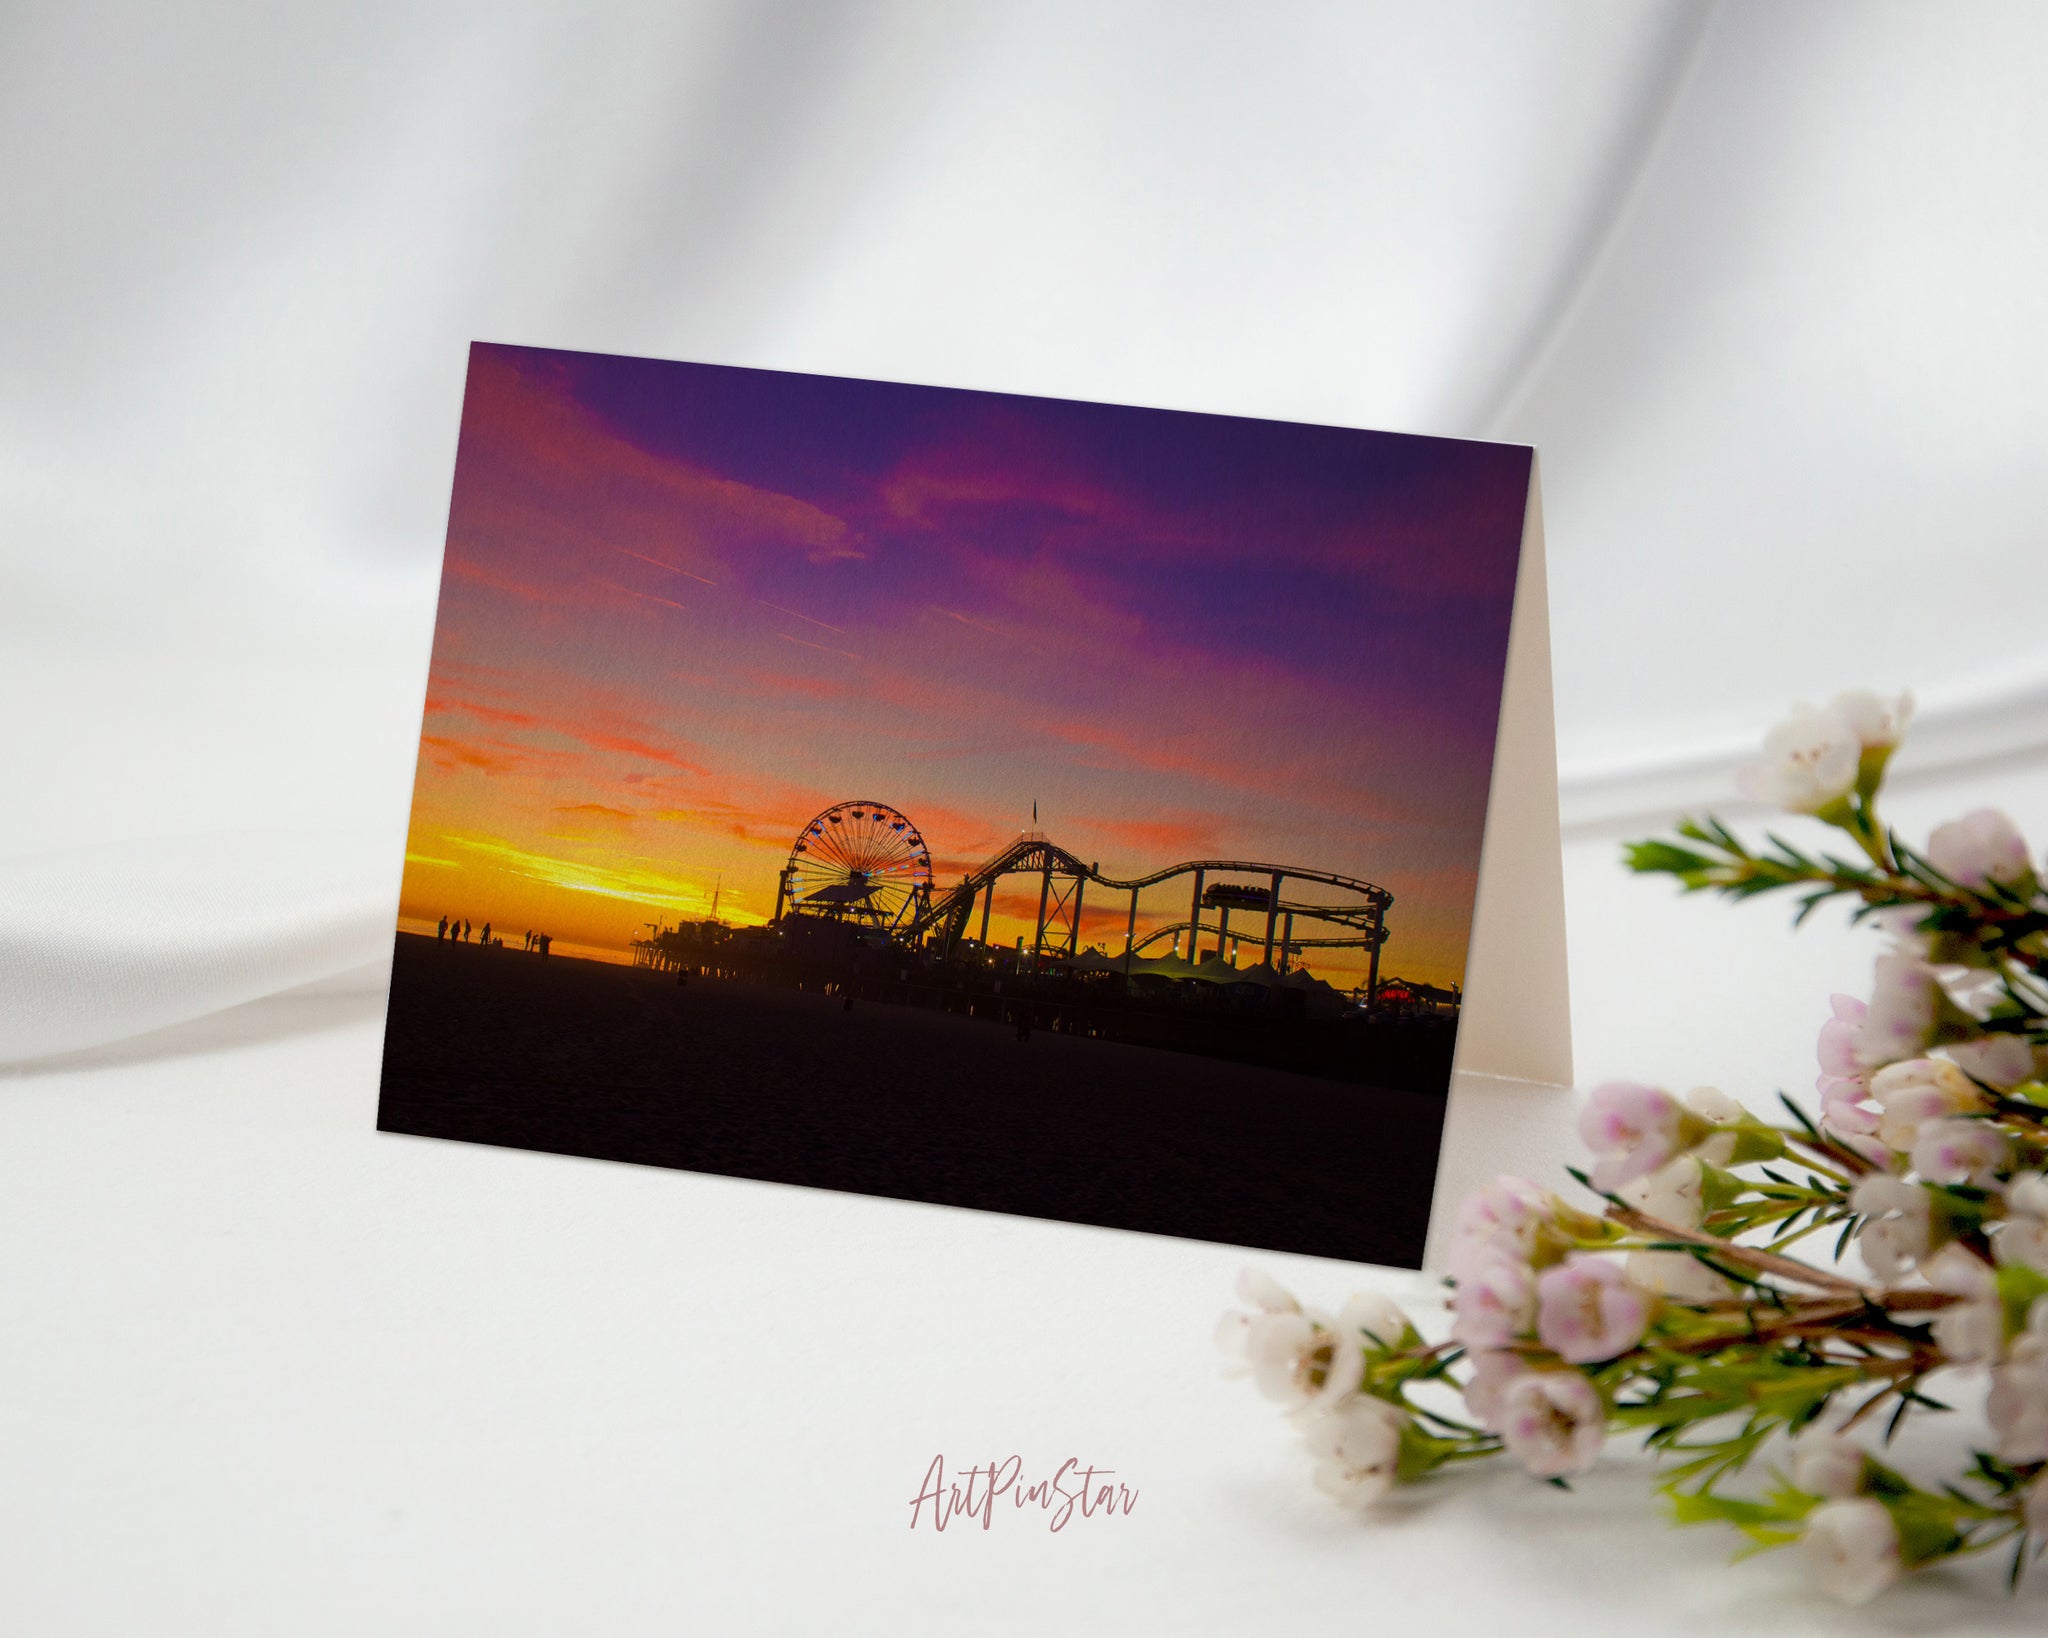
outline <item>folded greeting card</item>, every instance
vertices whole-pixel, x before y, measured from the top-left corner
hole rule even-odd
[[[379,1115],[381,1128],[1411,1266],[1420,1261],[1452,1068],[1554,1082],[1569,1078],[1547,637],[1532,452],[1522,447],[794,374],[479,344],[470,361],[394,960]]]

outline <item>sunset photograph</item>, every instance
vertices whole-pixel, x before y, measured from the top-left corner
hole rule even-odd
[[[1418,1258],[1460,1006],[1531,463],[1527,448],[1151,409],[479,344],[470,357],[403,881],[380,1119],[385,1128],[1378,1261]]]

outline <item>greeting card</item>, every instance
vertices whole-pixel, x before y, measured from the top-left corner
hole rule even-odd
[[[394,957],[379,1124],[393,1130],[1402,1265],[1420,1261],[1452,1073],[1569,1079],[1547,637],[1533,452],[1521,447],[993,393],[479,344],[470,359]]]

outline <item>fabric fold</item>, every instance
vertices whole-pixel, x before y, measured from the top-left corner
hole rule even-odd
[[[90,847],[0,862],[0,1062],[20,1063],[121,1040],[390,959],[395,921],[396,862],[387,839],[360,835],[219,834]]]

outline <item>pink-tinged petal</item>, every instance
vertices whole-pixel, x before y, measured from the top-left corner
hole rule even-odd
[[[1502,1442],[1530,1474],[1542,1478],[1561,1477],[1585,1471],[1594,1464],[1605,1441],[1605,1406],[1594,1386],[1574,1371],[1532,1371],[1512,1380],[1502,1395],[1500,1409]]]
[[[2009,817],[1996,809],[1982,808],[1936,828],[1929,836],[1925,854],[1932,867],[1965,888],[1981,892],[1995,882],[2013,885],[2025,882],[2033,873],[2027,843]]]
[[[1533,1321],[1536,1303],[1534,1274],[1527,1265],[1504,1256],[1496,1256],[1471,1270],[1459,1283],[1453,1299],[1453,1338],[1470,1349],[1499,1349],[1528,1332]]]
[[[1660,1169],[1682,1151],[1687,1113],[1678,1100],[1662,1089],[1638,1084],[1616,1082],[1594,1087],[1578,1120],[1578,1135],[1596,1157],[1592,1172],[1595,1187],[1608,1192]]]
[[[1628,1281],[1624,1267],[1610,1258],[1580,1253],[1543,1273],[1537,1283],[1537,1335],[1543,1345],[1571,1364],[1591,1363],[1615,1358],[1637,1344],[1646,1332],[1654,1311],[1651,1298]]]
[[[1520,1355],[1508,1350],[1474,1352],[1471,1356],[1472,1371],[1465,1387],[1463,1396],[1468,1410],[1481,1426],[1492,1432],[1500,1432],[1505,1393],[1515,1380],[1528,1373],[1530,1367]]]
[[[1933,969],[1912,955],[1894,954],[1879,957],[1875,965],[1874,993],[1856,1043],[1859,1066],[1868,1071],[1918,1056],[1932,1039],[1941,995]]]

